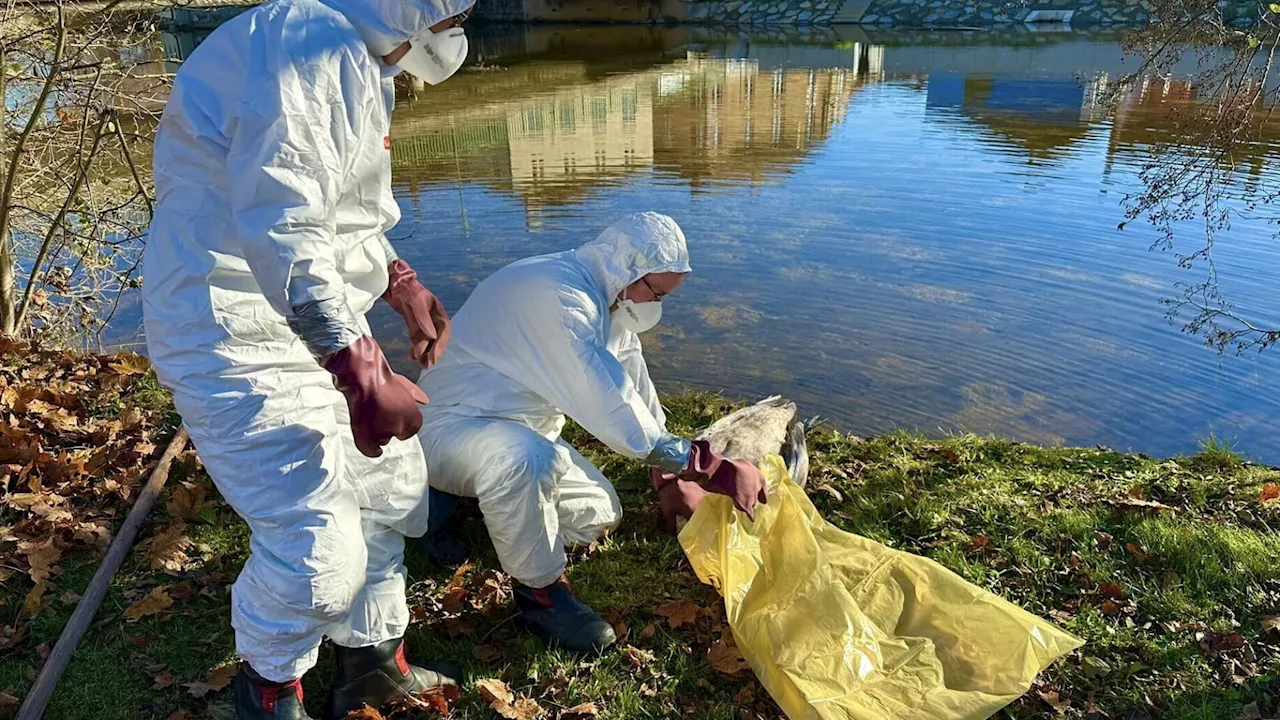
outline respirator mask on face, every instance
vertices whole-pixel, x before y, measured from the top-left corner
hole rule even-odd
[[[455,74],[465,60],[468,50],[468,43],[464,30],[460,27],[453,27],[437,33],[427,29],[413,35],[409,39],[410,48],[396,65],[429,85],[437,85]]]
[[[662,303],[656,301],[637,303],[625,297],[618,301],[617,307],[612,316],[613,321],[618,323],[622,327],[638,334],[648,331],[658,324],[662,315]]]

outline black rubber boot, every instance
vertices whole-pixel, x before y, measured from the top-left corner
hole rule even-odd
[[[558,582],[544,588],[532,588],[517,586],[515,590],[516,605],[520,612],[519,623],[552,645],[577,652],[600,652],[617,641],[614,629],[594,611],[575,597],[566,579],[562,578]]]
[[[377,710],[390,701],[419,694],[434,687],[457,686],[461,673],[457,667],[446,663],[439,663],[421,667],[409,664],[405,657],[402,637],[364,648],[347,648],[335,645],[337,664],[337,672],[326,703],[326,720],[341,720],[350,712],[367,705]]]
[[[303,693],[300,678],[287,683],[274,683],[261,678],[247,663],[241,662],[239,671],[232,681],[234,711],[236,720],[314,720],[306,713],[303,701]]]
[[[469,556],[469,550],[466,544],[455,534],[464,504],[464,498],[450,494],[431,488],[429,492],[428,505],[428,530],[420,541],[423,548],[433,561],[443,566],[452,568],[462,565]]]

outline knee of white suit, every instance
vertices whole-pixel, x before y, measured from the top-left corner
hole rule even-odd
[[[354,549],[340,557],[319,558],[314,573],[306,578],[310,587],[310,593],[297,593],[287,603],[303,613],[309,613],[319,618],[331,621],[339,620],[347,614],[366,581],[366,563],[364,547]]]
[[[563,572],[565,560],[563,550],[558,540],[559,531],[556,507],[556,482],[568,467],[569,460],[555,445],[545,442],[516,448],[500,462],[492,464],[486,473],[477,494],[489,533],[504,570],[518,581],[538,587],[550,584]]]
[[[492,502],[508,497],[514,500],[525,496],[531,486],[538,488],[542,496],[552,498],[555,492],[556,482],[567,470],[572,462],[555,444],[548,442],[531,443],[498,451],[500,455],[490,461],[484,471],[479,473],[476,491],[477,497],[483,502],[487,499]]]

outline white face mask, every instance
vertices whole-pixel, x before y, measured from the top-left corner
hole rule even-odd
[[[409,38],[410,48],[396,65],[430,85],[437,85],[452,76],[464,62],[468,51],[468,42],[463,29],[455,27],[436,33],[427,29]]]
[[[638,334],[648,331],[658,324],[662,315],[662,303],[656,301],[637,303],[626,297],[619,300],[616,310],[612,313],[612,319],[622,327]]]

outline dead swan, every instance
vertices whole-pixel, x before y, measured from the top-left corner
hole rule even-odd
[[[808,479],[809,463],[803,423],[795,421],[797,408],[795,403],[773,395],[750,406],[738,410],[712,423],[698,435],[697,439],[708,441],[712,450],[732,459],[741,459],[758,465],[766,454],[780,454],[786,463],[792,480],[803,489]]]

